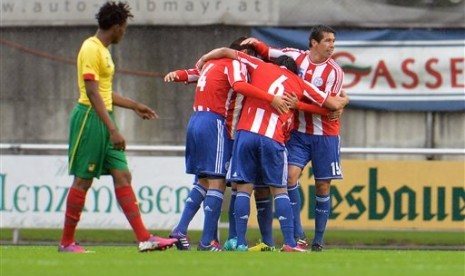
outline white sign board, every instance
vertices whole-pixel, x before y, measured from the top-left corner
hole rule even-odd
[[[1,228],[61,228],[63,224],[67,193],[73,178],[67,174],[67,156],[36,156],[2,155],[0,171],[0,202]],[[144,222],[148,229],[163,229],[170,230],[178,223],[185,201],[192,186],[194,177],[185,173],[184,157],[129,157],[128,162],[133,178],[132,185],[139,203]],[[99,179],[96,179],[87,194],[85,207],[78,227],[92,229],[131,229],[116,200],[111,176],[103,176]],[[203,229],[203,212],[201,208],[189,226],[190,229]]]

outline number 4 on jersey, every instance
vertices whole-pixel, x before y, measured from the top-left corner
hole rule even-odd
[[[201,88],[200,89],[200,91],[204,91],[206,84],[207,80],[206,73],[215,65],[211,63],[204,69],[203,69],[201,74],[197,82],[197,87]]]

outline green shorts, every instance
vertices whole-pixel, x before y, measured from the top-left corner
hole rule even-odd
[[[128,170],[127,159],[124,151],[114,150],[108,130],[97,114],[94,109],[86,105],[79,104],[71,111],[70,121],[68,158],[69,162],[69,174],[82,178],[87,179],[109,174],[110,170],[114,169],[121,170]],[[115,119],[113,112],[109,111],[109,114],[116,127]]]

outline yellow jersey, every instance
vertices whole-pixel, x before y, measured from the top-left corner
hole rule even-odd
[[[85,87],[85,80],[91,80],[98,81],[99,85],[99,91],[107,110],[112,110],[112,81],[115,69],[111,54],[108,48],[104,46],[98,38],[94,36],[89,38],[84,41],[79,52],[77,60],[78,83],[80,95],[78,102],[87,105],[91,105],[90,101],[87,95]]]

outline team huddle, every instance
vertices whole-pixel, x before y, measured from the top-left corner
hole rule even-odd
[[[227,48],[216,49],[203,56],[199,61],[196,69],[174,71],[165,75],[165,81],[197,82],[193,114],[188,125],[186,141],[186,172],[195,175],[198,179],[189,199],[198,201],[192,204],[186,204],[187,214],[195,213],[203,199],[205,217],[203,234],[198,249],[215,251],[228,250],[245,251],[274,250],[274,244],[272,235],[273,205],[275,214],[279,221],[284,239],[283,251],[304,251],[308,244],[299,219],[300,201],[297,182],[289,186],[288,175],[291,166],[301,169],[313,158],[303,156],[302,149],[313,146],[297,134],[300,115],[298,110],[302,110],[303,114],[312,112],[317,119],[326,118],[326,123],[338,123],[339,112],[349,100],[345,95],[327,93],[324,86],[319,88],[301,78],[296,74],[320,69],[310,68],[306,52],[292,49],[273,49],[253,38],[239,38]],[[229,216],[229,237],[222,248],[215,236],[225,190],[227,183],[232,187]],[[250,248],[247,244],[246,232],[250,211],[250,196],[255,189],[259,225],[262,235],[262,243]],[[187,226],[192,217],[182,216],[180,222],[169,237],[178,238],[177,248],[188,249]],[[329,161],[339,163],[339,140],[336,134],[336,139],[331,138],[324,142],[335,147],[335,159]],[[332,67],[326,74],[332,84],[335,78],[343,78]],[[329,27],[319,26],[312,32],[334,34]],[[322,250],[322,237],[313,241],[312,248]],[[272,63],[253,56],[254,52]],[[295,140],[290,150],[287,145],[291,139]],[[296,152],[300,155],[291,159],[291,153]],[[274,199],[274,205],[269,199],[270,191]],[[340,179],[339,174],[328,176]]]
[[[187,200],[180,220],[167,239],[150,234],[143,224],[134,193],[130,184],[131,179],[124,151],[126,144],[116,125],[112,111],[113,105],[131,109],[144,119],[155,119],[157,114],[146,106],[111,91],[111,78],[114,72],[113,63],[110,72],[101,72],[98,64],[112,59],[107,46],[116,43],[123,37],[127,24],[127,18],[132,16],[126,3],[107,2],[97,15],[99,26],[97,34],[84,42],[78,57],[78,73],[80,92],[79,102],[72,114],[70,132],[70,174],[76,176],[68,196],[63,237],[59,247],[59,252],[87,252],[74,242],[74,234],[84,203],[86,193],[95,177],[105,174],[112,174],[118,202],[131,225],[139,242],[139,251],[163,250],[174,245],[181,250],[189,250],[191,246],[187,234],[189,224],[203,202],[204,225],[198,251],[275,251],[272,229],[273,216],[278,219],[284,243],[280,251],[293,252],[322,251],[323,237],[330,211],[330,184],[332,179],[341,179],[339,120],[348,98],[342,90],[343,71],[331,57],[334,50],[335,31],[328,26],[320,25],[313,28],[309,38],[309,50],[275,49],[254,38],[239,37],[228,47],[215,49],[201,57],[194,68],[169,72],[163,80],[196,84],[193,113],[187,126],[186,145],[186,173],[195,175],[195,181]],[[312,242],[308,242],[300,221],[301,206],[298,180],[303,169],[311,160],[316,187],[315,232]],[[228,185],[231,189],[228,238],[222,247],[217,236],[217,228],[225,191]],[[247,244],[246,232],[250,213],[251,194],[254,194],[261,237],[261,243],[251,247]],[[99,144],[85,143],[89,138],[101,140]],[[100,133],[90,132],[89,128],[98,129]]]

